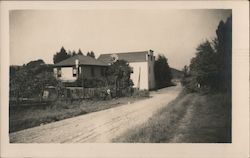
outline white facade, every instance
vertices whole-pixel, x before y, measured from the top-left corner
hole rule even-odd
[[[134,86],[132,87],[138,88],[141,90],[147,89],[146,90],[154,89],[156,85],[155,81],[154,70],[154,66],[155,58],[152,53],[148,53],[150,54],[147,54],[146,61],[140,62],[130,62],[129,64],[133,69],[133,73],[131,74],[131,78],[134,84]]]
[[[77,78],[76,74],[74,77],[73,72],[73,67],[61,67],[59,68],[54,68],[54,74],[56,78],[62,81],[67,82],[72,82],[76,80]],[[59,72],[60,71],[62,72]]]
[[[128,64],[132,67],[133,71],[133,72],[130,77],[134,84],[134,86],[132,86],[138,88],[142,90],[143,89],[149,89],[148,76],[148,66],[147,62],[132,62]]]
[[[104,77],[105,77],[105,73],[104,73],[106,68],[108,67],[104,66],[97,66],[93,65],[91,66],[79,66],[79,69],[75,68],[75,66],[69,67],[55,67],[54,70],[54,74],[56,78],[64,82],[72,82],[76,81],[79,75],[83,75],[81,76],[87,79],[100,79]]]

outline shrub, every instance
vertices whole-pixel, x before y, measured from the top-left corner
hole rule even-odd
[[[132,93],[133,97],[149,97],[149,91],[147,90],[142,90],[134,89],[133,94]]]

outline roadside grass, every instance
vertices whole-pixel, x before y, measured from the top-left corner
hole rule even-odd
[[[95,112],[111,108],[123,105],[128,103],[128,102],[132,103],[139,100],[145,99],[147,97],[140,97],[136,96],[138,97],[124,97],[115,99],[107,100],[93,100],[75,101],[71,103],[64,102],[60,101],[56,101],[56,102],[50,105],[40,106],[32,106],[32,105],[27,107],[23,106],[19,106],[11,107],[9,110],[9,131],[10,133],[29,128],[45,124],[61,120],[77,116],[93,112]]]
[[[145,143],[219,143],[221,142],[226,143],[231,142],[231,97],[226,94],[205,94],[191,93],[187,94],[183,91],[175,100],[171,102],[165,107],[161,109],[150,118],[149,121],[143,124],[138,128],[129,130],[119,137],[114,139],[113,142]]]
[[[200,96],[198,95],[195,100],[193,106],[190,107],[192,112],[191,116],[189,120],[184,120],[181,125],[185,128],[178,130],[177,129],[176,138],[173,142],[198,143],[231,143],[231,96],[228,94],[218,93],[220,94],[211,94]]]
[[[141,143],[157,143],[164,142],[172,137],[174,130],[173,126],[176,126],[177,122],[185,115],[188,104],[188,102],[190,102],[192,98],[193,97],[189,96],[194,94],[190,94],[186,95],[183,91],[176,99],[171,102],[165,107],[161,109],[149,119],[149,121],[143,124],[139,127],[132,130],[130,130],[123,135],[113,140],[115,142],[120,142]]]

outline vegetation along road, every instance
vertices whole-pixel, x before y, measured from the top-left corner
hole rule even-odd
[[[151,98],[133,103],[105,110],[84,115],[40,126],[16,132],[10,134],[10,142],[21,143],[64,143],[87,142],[104,142],[102,143],[110,142],[117,137],[118,137],[127,131],[127,130],[135,128],[140,125],[144,123],[158,110],[165,106],[171,101],[177,97],[181,90],[181,85],[176,86],[162,89],[151,93]]]

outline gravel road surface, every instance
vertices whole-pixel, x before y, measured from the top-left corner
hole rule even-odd
[[[36,127],[23,130],[18,132],[10,133],[10,142],[15,143],[81,143],[85,142],[92,143],[107,143],[129,129],[135,128],[139,125],[145,122],[159,109],[167,105],[171,101],[176,98],[181,90],[181,86],[179,85],[177,86],[171,87],[159,90],[160,91],[154,91],[150,93],[150,98],[143,100],[130,104],[128,104],[113,108],[80,116],[59,121]]]

